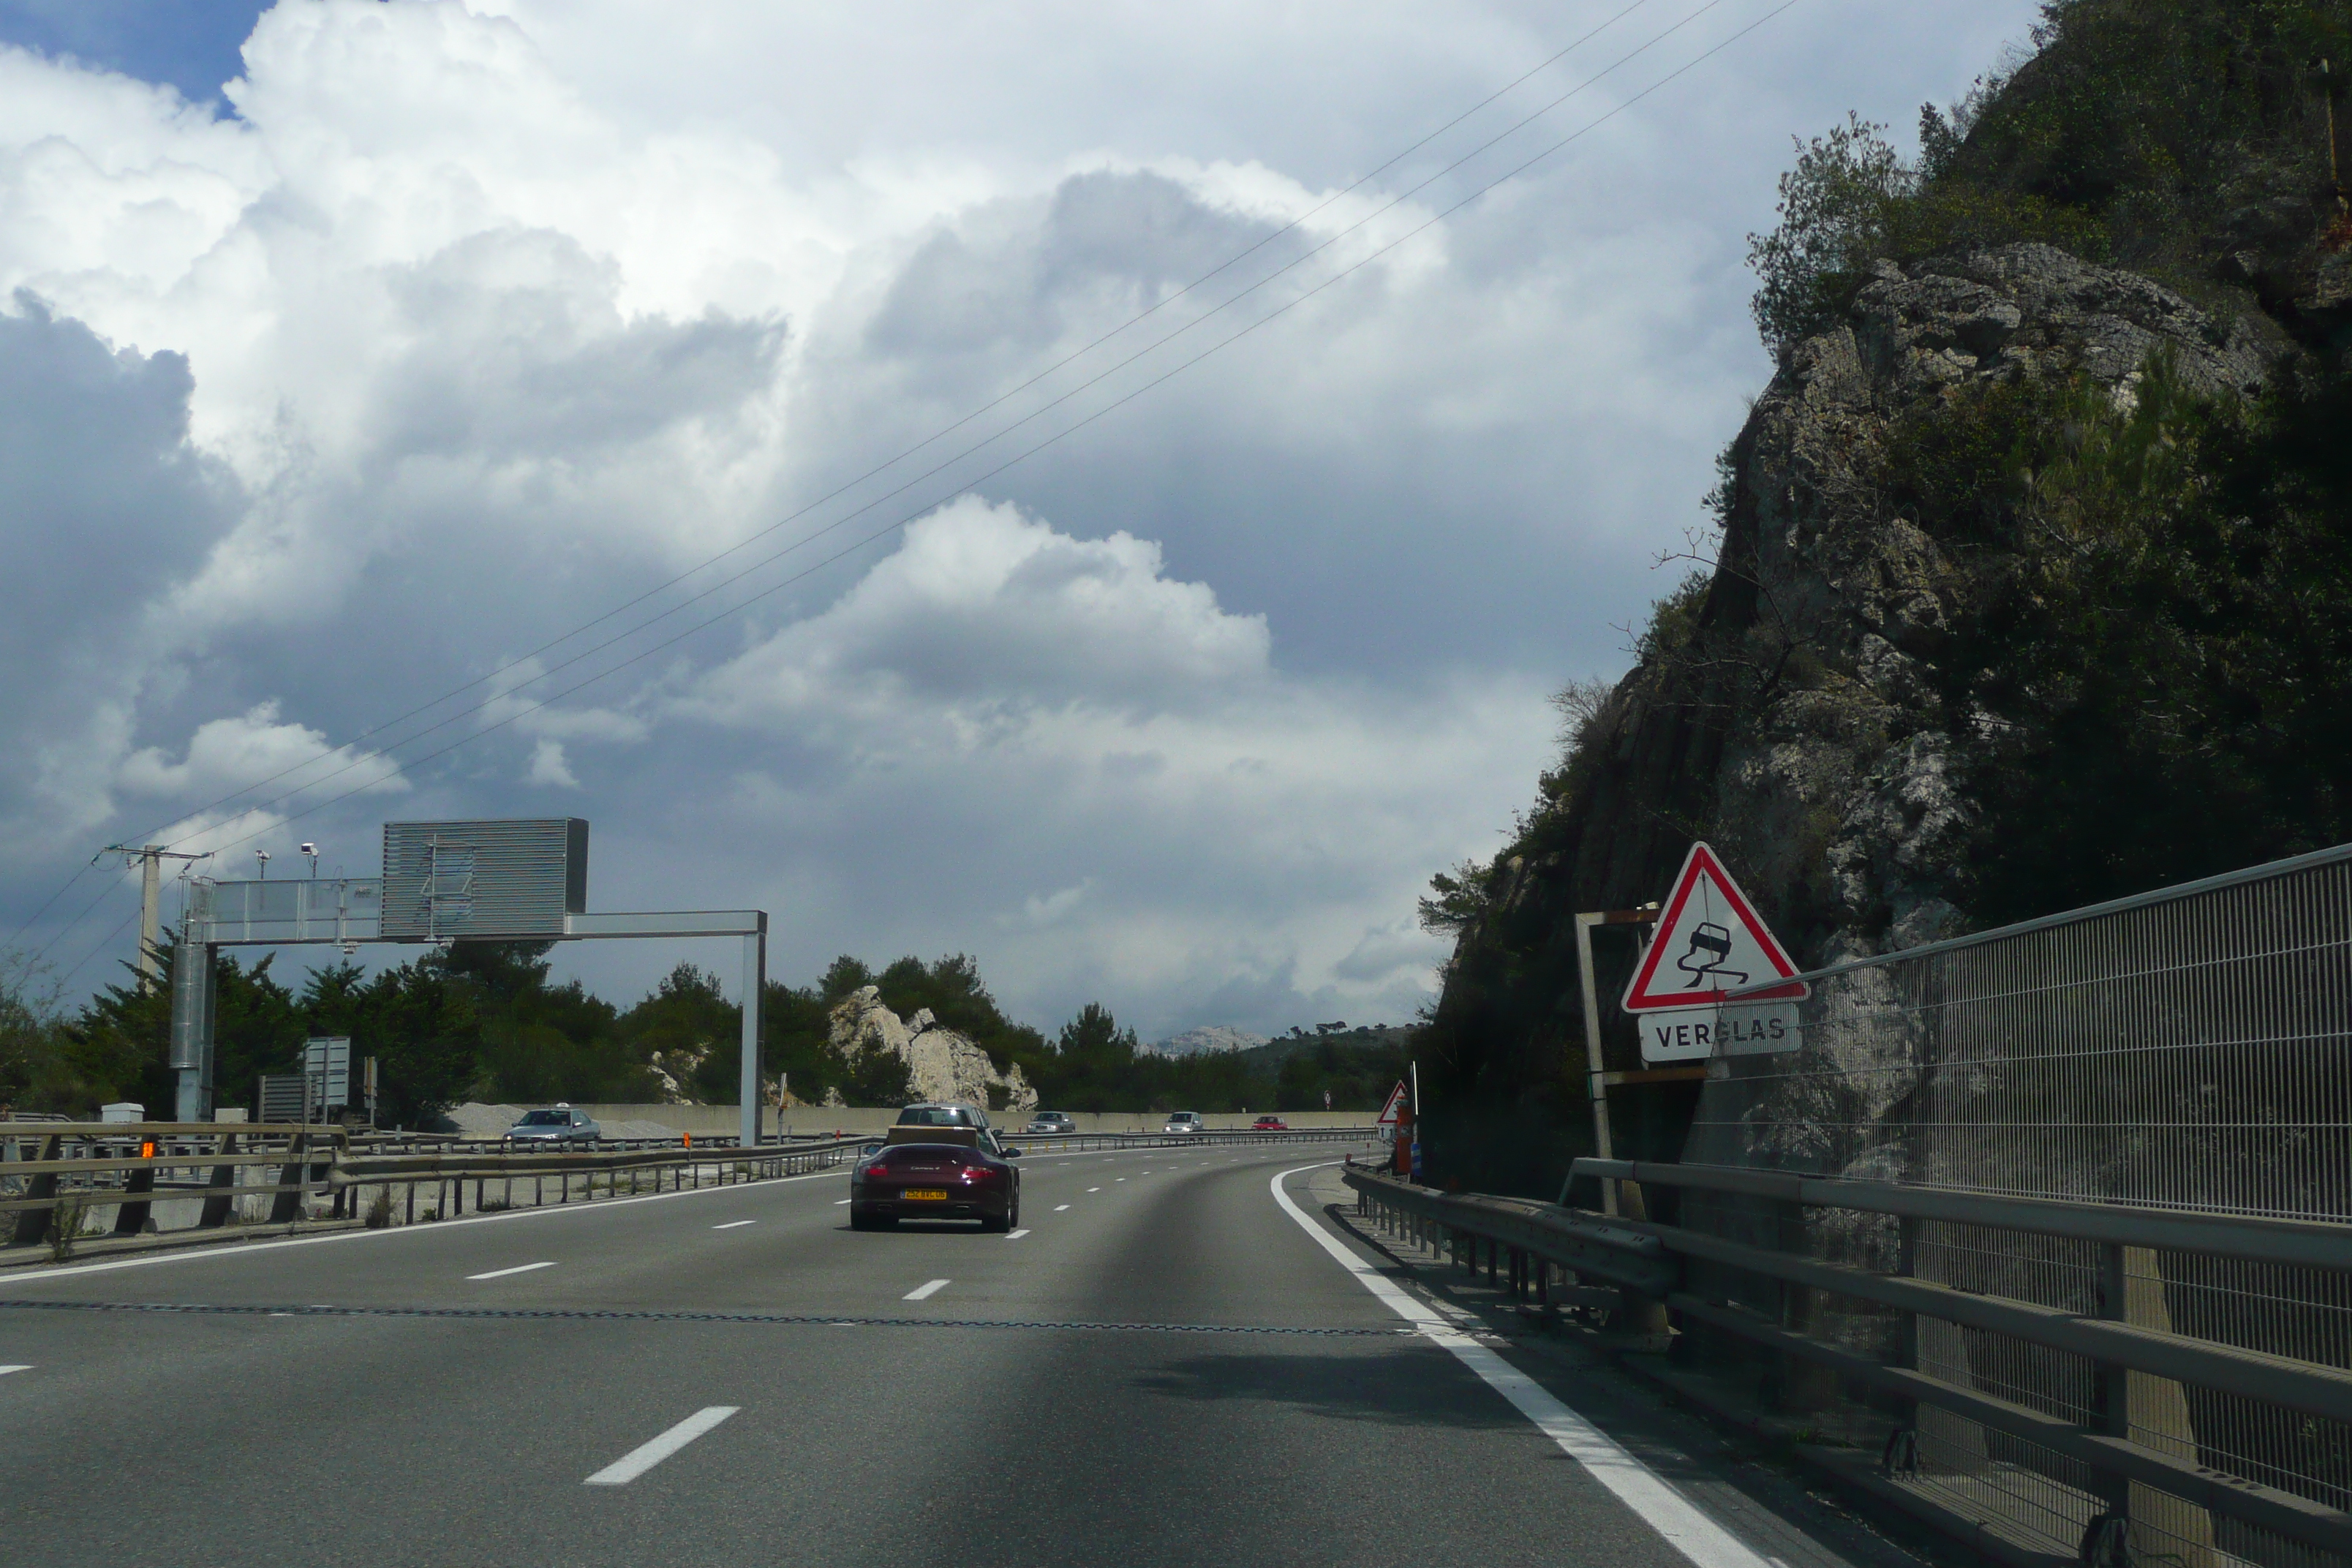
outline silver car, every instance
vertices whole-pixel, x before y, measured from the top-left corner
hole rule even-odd
[[[1176,1111],[1169,1114],[1166,1124],[1163,1129],[1163,1133],[1199,1133],[1205,1130],[1200,1114],[1192,1111]]]
[[[1053,1134],[1076,1132],[1075,1120],[1066,1113],[1045,1111],[1037,1113],[1029,1122],[1024,1131],[1031,1134]]]
[[[581,1111],[564,1103],[554,1107],[529,1111],[505,1136],[509,1142],[543,1143],[554,1142],[594,1144],[602,1135],[599,1124]]]

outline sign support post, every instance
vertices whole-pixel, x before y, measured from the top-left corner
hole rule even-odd
[[[757,930],[743,936],[743,989],[740,1078],[740,1145],[747,1150],[760,1143],[764,1096],[761,1048],[765,971],[766,913],[761,911],[757,914]]]
[[[1607,1097],[1608,1079],[1601,1041],[1601,1020],[1591,939],[1593,927],[1605,924],[1645,927],[1656,919],[1656,905],[1627,910],[1581,912],[1575,916],[1576,943],[1580,986],[1589,1097],[1593,1122],[1596,1157],[1613,1160],[1613,1143]],[[1646,1210],[1638,1184],[1609,1179],[1601,1181],[1603,1213],[1615,1217],[1621,1211],[1621,1197],[1627,1217],[1646,1218]],[[1562,1203],[1567,1195],[1564,1183]]]

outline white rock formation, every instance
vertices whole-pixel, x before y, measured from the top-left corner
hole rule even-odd
[[[1267,1043],[1264,1037],[1225,1026],[1205,1026],[1188,1030],[1146,1047],[1147,1050],[1162,1056],[1178,1057],[1210,1051],[1227,1051],[1249,1048]]]
[[[965,1036],[940,1025],[927,1007],[905,1021],[880,1002],[877,987],[867,985],[836,1005],[830,1015],[830,1040],[834,1048],[848,1056],[873,1047],[889,1051],[908,1064],[911,1094],[918,1101],[957,1101],[989,1107],[992,1088],[1001,1107],[1009,1113],[1029,1114],[1038,1107],[1038,1094],[1025,1081],[1017,1063],[1000,1075],[984,1051]]]

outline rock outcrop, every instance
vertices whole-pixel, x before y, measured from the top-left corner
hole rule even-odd
[[[1717,765],[1692,780],[1699,818],[1772,897],[1809,962],[1825,963],[1935,939],[1958,929],[1953,878],[1969,805],[1952,787],[1947,733],[1932,715],[1923,668],[1967,611],[1968,572],[1893,503],[1881,480],[1886,444],[1899,419],[1992,383],[2081,374],[2128,400],[2153,355],[2167,354],[2181,380],[2201,393],[2259,391],[2269,370],[2269,350],[2244,320],[2225,330],[2179,296],[2137,275],[2086,263],[2047,246],[2029,244],[1899,267],[1882,262],[1841,327],[1799,345],[1759,401],[1737,444],[1734,501],[1710,604],[1718,635],[1781,677],[1731,711],[1712,716],[1645,705],[1636,670],[1620,746],[1701,744],[1693,727],[1716,729]]]
[[[1144,1048],[1157,1055],[1171,1057],[1187,1056],[1204,1052],[1234,1051],[1251,1048],[1268,1043],[1265,1037],[1225,1026],[1205,1026],[1193,1028],[1151,1044]]]
[[[906,1064],[912,1100],[964,1102],[1024,1115],[1036,1110],[1039,1099],[1015,1062],[1001,1074],[982,1049],[966,1036],[939,1024],[928,1007],[904,1020],[881,1002],[878,987],[868,985],[855,992],[834,1007],[829,1017],[832,1048],[848,1058],[875,1049],[894,1055]]]
[[[1487,1087],[1498,1100],[1558,1086],[1559,1126],[1580,1094],[1561,1067],[1581,1057],[1573,914],[1658,899],[1694,837],[1715,844],[1802,965],[1816,965],[1952,935],[1966,926],[1965,865],[1973,807],[1956,774],[1953,721],[1931,688],[1929,664],[1968,616],[1980,558],[1962,558],[1906,514],[1886,484],[1890,443],[1912,418],[2020,379],[2080,375],[2126,405],[2156,354],[2198,392],[2258,390],[2270,372],[2272,351],[2252,325],[2224,326],[2146,277],[2087,263],[2044,245],[2023,244],[1876,269],[1840,324],[1790,349],[1729,453],[1722,550],[1710,577],[1682,602],[1671,647],[1654,642],[1588,720],[1574,756],[1513,848],[1479,876],[1460,923],[1432,1039],[1457,1088]],[[1611,1048],[1633,1067],[1630,1031]],[[1675,1157],[1670,1142],[1643,1157]]]

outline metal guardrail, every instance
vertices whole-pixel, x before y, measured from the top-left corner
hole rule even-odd
[[[1434,1238],[1445,1240],[1457,1262],[1475,1268],[1477,1244],[1487,1246],[1489,1272],[1507,1265],[1510,1279],[1523,1289],[1531,1284],[1539,1300],[1549,1301],[1549,1283],[1539,1276],[1530,1279],[1525,1264],[1531,1258],[1551,1262],[1576,1274],[1654,1297],[1674,1286],[1679,1273],[1664,1243],[1626,1222],[1526,1199],[1442,1192],[1408,1184],[1381,1172],[1350,1165],[1342,1179],[1359,1193],[1360,1211],[1401,1225],[1425,1244]]]
[[[2337,1559],[2352,1558],[2352,1514],[2328,1502],[2137,1442],[2126,1415],[2138,1377],[2259,1401],[2293,1418],[2352,1421],[2352,1371],[2125,1321],[2125,1248],[2157,1248],[2168,1255],[2340,1270],[2352,1289],[2352,1226],[2235,1218],[2135,1205],[2025,1199],[1852,1180],[1819,1180],[1735,1168],[1585,1159],[1575,1162],[1576,1175],[1768,1198],[1804,1206],[1875,1212],[2091,1243],[2104,1250],[2108,1288],[2103,1311],[2090,1315],[1732,1241],[1666,1224],[1619,1219],[1528,1200],[1437,1193],[1356,1167],[1344,1173],[1364,1211],[1444,1241],[1474,1268],[1483,1242],[1492,1274],[1507,1269],[1515,1290],[1527,1288],[1534,1258],[1662,1302],[1684,1321],[1703,1323],[1869,1389],[1902,1414],[1927,1406],[1963,1416],[1995,1433],[2047,1448],[2124,1486],[2137,1485]],[[1774,1310],[1683,1288],[1687,1261],[1727,1267],[1776,1284],[1787,1298],[1815,1290],[1879,1303],[1906,1314],[2086,1357],[2096,1368],[2107,1421],[2077,1422],[1813,1336],[1782,1320],[1804,1317],[1785,1300]],[[1890,1432],[1882,1466],[1892,1474],[1918,1464],[1906,1426]],[[2108,1560],[2113,1551],[2096,1521],[2083,1542],[2085,1560]],[[2206,1562],[2257,1561],[2221,1546],[2207,1544]],[[1544,1300],[1549,1281],[1537,1270],[1533,1291]]]
[[[194,1231],[222,1229],[240,1222],[245,1200],[267,1197],[270,1205],[265,1224],[289,1224],[305,1217],[308,1199],[331,1198],[332,1218],[359,1217],[362,1187],[404,1187],[411,1221],[419,1187],[435,1189],[435,1216],[463,1213],[466,1180],[475,1181],[475,1207],[482,1207],[489,1180],[506,1181],[530,1178],[536,1201],[544,1201],[551,1179],[561,1203],[593,1194],[600,1174],[610,1194],[619,1173],[629,1172],[631,1190],[642,1190],[648,1171],[656,1190],[770,1177],[830,1166],[867,1141],[860,1138],[800,1139],[742,1149],[735,1137],[625,1141],[621,1145],[557,1151],[499,1142],[432,1141],[420,1151],[412,1141],[356,1134],[339,1125],[194,1122],[103,1123],[14,1120],[0,1123],[0,1215],[14,1216],[8,1240],[13,1246],[71,1245],[89,1209],[114,1206],[113,1237],[137,1236],[152,1229],[155,1203],[202,1201]],[[63,1234],[55,1217],[61,1209],[70,1215],[74,1235]]]
[[[473,1182],[476,1210],[516,1207],[516,1183],[527,1179],[532,1183],[530,1206],[545,1206],[549,1182],[555,1183],[558,1205],[572,1202],[576,1183],[585,1184],[579,1195],[593,1200],[600,1174],[609,1196],[621,1195],[620,1177],[629,1175],[628,1194],[643,1193],[649,1173],[652,1193],[701,1188],[708,1171],[712,1185],[775,1179],[837,1166],[872,1141],[862,1137],[795,1142],[743,1148],[736,1142],[602,1151],[538,1149],[439,1150],[431,1152],[347,1154],[334,1162],[326,1180],[339,1213],[359,1213],[364,1189],[378,1189],[387,1210],[394,1189],[405,1191],[408,1222],[413,1224],[418,1188],[432,1185],[439,1198],[433,1215],[460,1217],[465,1212],[466,1183]],[[501,1183],[501,1198],[493,1205],[488,1195],[491,1182]]]
[[[202,1200],[198,1229],[229,1225],[241,1197],[269,1196],[271,1224],[298,1218],[304,1196],[320,1191],[317,1168],[345,1136],[342,1128],[268,1123],[30,1121],[13,1119],[0,1124],[0,1213],[16,1216],[9,1240],[17,1247],[77,1237],[54,1235],[59,1209],[71,1213],[78,1236],[82,1211],[93,1206],[115,1205],[114,1236],[134,1236],[152,1228],[152,1205],[158,1201]],[[248,1182],[242,1178],[248,1168],[277,1166],[276,1181]],[[202,1173],[195,1179],[173,1184],[167,1179],[175,1172]]]
[[[81,1213],[110,1205],[117,1210],[110,1235],[131,1237],[150,1229],[154,1203],[203,1201],[195,1230],[220,1229],[237,1222],[242,1199],[269,1198],[268,1224],[289,1224],[304,1217],[310,1198],[331,1199],[331,1218],[361,1218],[371,1189],[381,1194],[370,1217],[388,1224],[392,1194],[404,1200],[404,1222],[415,1222],[419,1192],[432,1193],[431,1217],[465,1214],[469,1182],[474,1210],[518,1206],[518,1183],[530,1182],[529,1205],[562,1204],[618,1192],[661,1192],[797,1174],[835,1167],[881,1139],[879,1134],[792,1138],[745,1149],[734,1136],[601,1140],[586,1147],[354,1132],[340,1126],[257,1123],[100,1123],[46,1121],[0,1123],[0,1215],[15,1216],[10,1241],[19,1247],[58,1241],[55,1215],[66,1209],[79,1232]],[[1014,1135],[1007,1142],[1036,1152],[1367,1141],[1377,1130],[1366,1128],[1123,1134]]]

